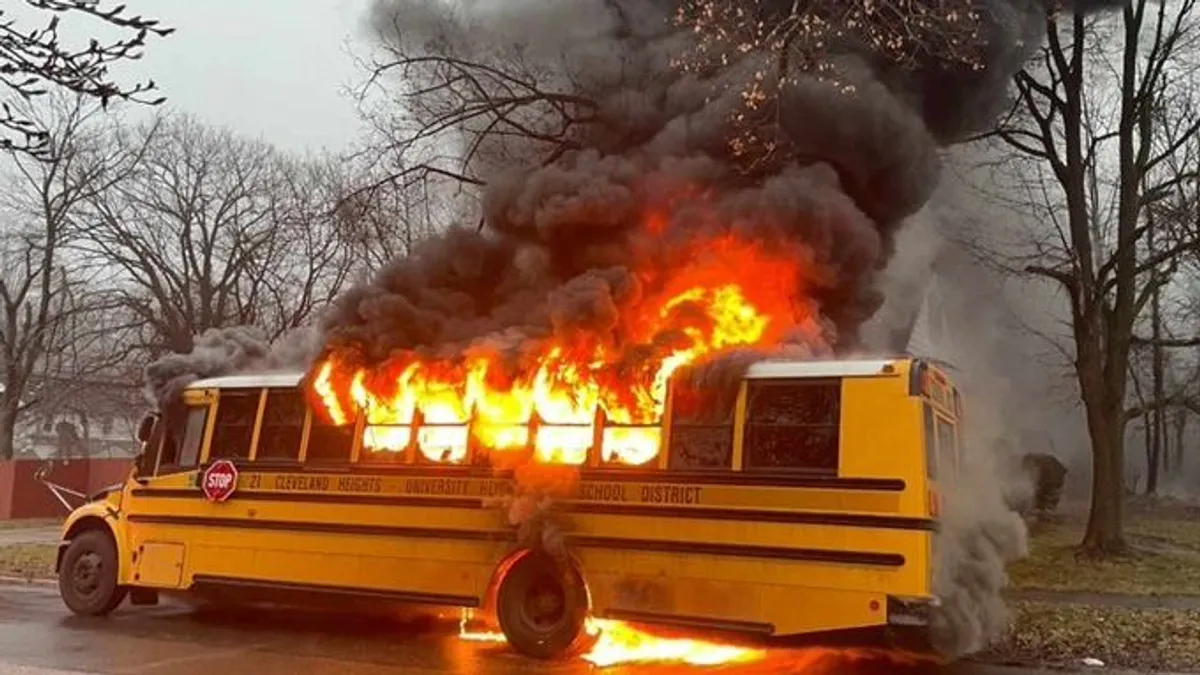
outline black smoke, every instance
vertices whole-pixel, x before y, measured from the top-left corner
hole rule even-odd
[[[194,338],[193,350],[187,354],[170,353],[155,360],[144,369],[145,393],[148,400],[160,410],[175,400],[182,390],[196,380],[238,373],[261,372],[291,368],[296,364],[310,362],[321,349],[320,334],[310,329],[296,329],[272,343],[261,329],[248,326],[234,326],[225,328],[212,328]]]
[[[566,151],[547,161],[535,137],[514,133],[489,136],[471,168],[484,177],[482,230],[452,229],[385,267],[370,281],[341,296],[325,326],[328,342],[374,363],[402,349],[457,354],[480,342],[500,341],[510,347],[549,336],[563,325],[590,329],[615,342],[624,339],[616,309],[645,291],[632,269],[670,265],[682,242],[723,231],[795,249],[812,259],[798,283],[818,307],[824,331],[803,335],[843,351],[857,347],[859,327],[882,305],[876,277],[889,258],[895,231],[928,200],[939,179],[940,153],[949,144],[985,127],[1007,103],[1007,83],[1042,38],[1050,0],[961,0],[978,17],[980,37],[972,64],[933,56],[900,65],[848,38],[829,45],[821,72],[789,79],[762,115],[739,120],[743,98],[760,72],[771,73],[777,55],[759,49],[685,73],[671,63],[694,48],[693,36],[671,25],[672,0],[465,1],[452,6],[437,0],[379,0],[369,14],[377,38],[411,56],[427,52],[505,69],[517,45],[522,66],[544,75],[543,90],[588,102],[573,114],[588,118],[564,133]],[[739,155],[730,145],[749,128],[760,138],[772,138],[777,149],[758,162]],[[662,232],[648,233],[644,225],[647,208],[667,210],[669,220]],[[793,2],[770,0],[750,4],[768,18]],[[1085,10],[1114,3],[1076,3]],[[405,72],[422,86],[422,71]]]

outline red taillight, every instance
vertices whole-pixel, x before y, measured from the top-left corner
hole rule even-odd
[[[936,489],[932,487],[928,489],[928,496],[929,510],[931,517],[936,518],[940,516],[940,497]]]

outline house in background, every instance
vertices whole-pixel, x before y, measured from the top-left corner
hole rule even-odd
[[[16,459],[34,459],[133,458],[137,453],[136,431],[139,422],[148,407],[139,386],[135,382],[114,380],[95,380],[81,381],[62,378],[45,378],[31,388],[32,405],[22,416],[15,434]]]

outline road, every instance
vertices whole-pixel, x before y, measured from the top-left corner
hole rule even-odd
[[[124,607],[106,619],[85,619],[69,615],[59,601],[55,588],[47,586],[0,585],[0,675],[298,675],[391,675],[476,674],[499,675],[533,673],[564,675],[596,672],[584,662],[540,663],[522,658],[501,645],[464,642],[457,638],[454,620],[347,617],[283,611],[215,614],[168,602],[156,607]],[[683,666],[644,665],[604,668],[604,675],[717,672],[724,674],[889,675],[941,675],[954,671],[954,675],[1033,675],[1026,671],[970,665],[939,669],[931,666],[904,666],[847,658],[842,652],[777,650],[755,665],[704,670]]]

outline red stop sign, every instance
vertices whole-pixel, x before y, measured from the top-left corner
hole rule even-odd
[[[228,499],[236,489],[238,477],[238,471],[235,465],[229,460],[218,460],[210,465],[205,471],[201,480],[201,487],[206,499],[215,502],[222,502]]]

